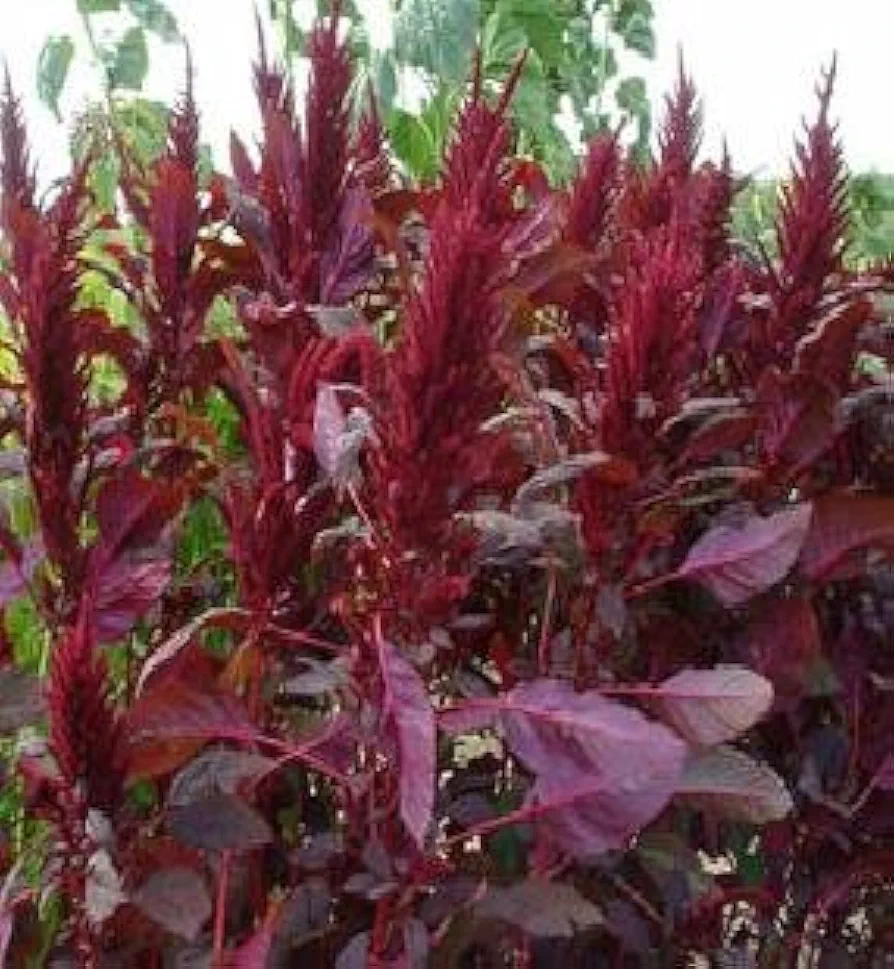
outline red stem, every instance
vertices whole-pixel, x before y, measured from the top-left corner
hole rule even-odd
[[[226,906],[229,878],[231,856],[229,850],[223,850],[221,854],[217,890],[213,936],[212,966],[216,969],[225,969],[224,958],[225,929],[226,921]]]

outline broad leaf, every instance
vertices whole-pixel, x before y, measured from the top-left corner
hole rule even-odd
[[[491,700],[476,700],[444,713],[441,722],[447,730],[468,732],[498,720],[512,752],[536,778],[527,805],[519,814],[538,820],[560,846],[575,855],[586,857],[624,846],[633,834],[659,814],[675,791],[686,757],[686,745],[672,730],[645,717],[638,709],[608,699],[596,691],[577,693],[569,683],[556,680],[535,680]]]
[[[424,845],[434,807],[436,776],[436,731],[434,714],[425,684],[417,671],[395,646],[382,640],[379,645],[379,658],[383,689],[382,718],[394,733],[400,760],[400,813],[407,830],[420,847]]]
[[[662,683],[656,691],[656,707],[661,716],[677,729],[684,738],[694,745],[711,746],[734,739],[749,729],[769,711],[773,700],[773,687],[769,681],[742,666],[721,666],[713,669],[702,670],[690,669],[681,671]]]
[[[133,894],[132,902],[151,919],[168,931],[189,941],[196,941],[212,912],[212,905],[205,881],[197,872],[189,868],[177,867],[154,872]]]
[[[722,524],[711,529],[692,546],[676,577],[696,581],[705,586],[726,606],[738,606],[770,588],[785,577],[795,564],[810,527],[812,505],[804,503],[769,516],[750,518],[741,529]]]
[[[260,735],[239,698],[234,694],[213,686],[205,690],[184,682],[166,682],[158,689],[145,694],[133,704],[127,715],[128,737],[131,746],[169,741],[200,739],[211,739],[255,742]]]
[[[687,802],[699,808],[729,819],[755,824],[765,824],[784,819],[793,808],[792,798],[784,782],[772,769],[734,748],[722,746],[693,755],[687,763],[677,788],[677,794]]]

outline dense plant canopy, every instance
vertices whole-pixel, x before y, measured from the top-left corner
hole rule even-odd
[[[232,178],[207,171],[190,82],[171,113],[160,150],[144,153],[110,116],[56,193],[41,201],[18,102],[8,83],[0,111],[3,341],[0,728],[9,739],[0,954],[7,966],[502,967],[681,964],[697,955],[792,967],[812,953],[871,959],[894,952],[894,703],[894,336],[885,303],[894,281],[888,262],[855,269],[847,259],[848,185],[830,112],[835,68],[824,76],[774,222],[775,247],[742,247],[729,230],[737,184],[729,159],[701,162],[699,97],[682,67],[649,161],[603,130],[592,138],[569,187],[554,185],[537,159],[519,152],[509,111],[527,69],[520,55],[493,93],[480,58],[463,93],[436,176],[418,185],[396,166],[375,100],[352,122],[352,53],[333,16],[322,16],[306,39],[312,74],[301,108],[287,74],[263,48],[254,74],[263,132],[256,148],[232,137]],[[112,145],[125,206],[96,199],[95,159]]]

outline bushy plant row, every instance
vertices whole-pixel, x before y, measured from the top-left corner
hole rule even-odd
[[[497,92],[473,76],[437,182],[419,187],[401,180],[372,104],[355,126],[347,108],[353,68],[332,16],[310,35],[311,80],[302,113],[284,73],[261,52],[255,76],[263,130],[256,151],[233,136],[231,177],[199,178],[199,122],[190,87],[171,114],[166,150],[147,168],[120,144],[126,216],[107,216],[90,203],[90,153],[48,202],[39,201],[17,100],[7,88],[0,115],[3,249],[2,473],[10,501],[0,527],[5,631],[0,726],[20,732],[9,774],[23,805],[9,829],[0,911],[0,960],[11,966],[407,967],[652,965],[749,945],[763,965],[786,965],[822,945],[891,951],[894,683],[894,339],[885,304],[891,268],[853,273],[844,262],[846,175],[829,113],[834,70],[822,78],[818,115],[804,133],[776,221],[777,258],[744,252],[727,225],[738,185],[729,160],[699,162],[700,103],[682,68],[650,165],[627,157],[616,134],[596,136],[569,191],[552,187],[536,163],[515,155],[507,111],[521,63]],[[28,675],[23,609],[45,635],[47,676],[39,687]],[[105,286],[127,310],[114,321],[94,294]]]

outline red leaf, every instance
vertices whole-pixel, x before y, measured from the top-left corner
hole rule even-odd
[[[769,369],[762,378],[758,390],[758,406],[761,419],[760,439],[764,453],[773,464],[780,466],[790,475],[813,462],[831,446],[838,426],[838,396],[829,384],[810,374],[781,375],[776,369]]]
[[[435,720],[425,683],[411,664],[392,644],[380,639],[378,649],[383,688],[382,711],[383,718],[395,733],[400,760],[400,813],[407,830],[420,847],[424,845],[434,806],[436,778]]]
[[[741,529],[722,524],[709,530],[692,547],[675,577],[697,581],[707,587],[725,606],[738,606],[770,588],[785,577],[796,561],[806,538],[811,519],[811,504],[803,503],[768,516],[750,518]]]
[[[777,706],[799,700],[807,684],[807,678],[811,666],[821,654],[821,634],[815,610],[808,599],[801,597],[770,602],[759,614],[747,630],[747,648],[751,663],[756,670],[772,682]]]
[[[171,563],[166,557],[153,560],[130,562],[120,559],[116,560],[94,577],[99,587],[95,602],[96,632],[98,642],[107,643],[124,637],[132,628],[135,622],[147,612],[151,606],[157,602],[170,581]]]
[[[128,739],[131,746],[167,741],[211,739],[253,743],[262,735],[249,718],[247,710],[235,695],[215,687],[202,690],[190,684],[176,681],[166,681],[160,688],[139,698],[129,710],[126,719]]]
[[[825,496],[814,502],[814,513],[810,529],[800,555],[800,568],[812,580],[828,580],[843,571],[853,553],[873,547],[883,549],[894,549],[894,497],[842,492]]]

